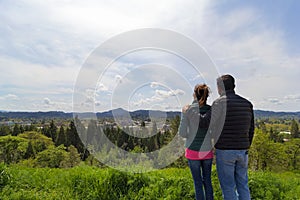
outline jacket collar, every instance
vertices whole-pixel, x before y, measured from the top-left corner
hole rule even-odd
[[[231,94],[235,94],[235,91],[233,90],[227,90],[224,92],[219,96],[223,96]]]

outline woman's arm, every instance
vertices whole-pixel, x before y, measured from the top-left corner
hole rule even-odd
[[[182,112],[181,115],[180,125],[179,126],[178,133],[181,137],[186,138],[188,137],[188,122],[186,112]]]

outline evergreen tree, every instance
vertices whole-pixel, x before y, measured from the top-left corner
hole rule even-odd
[[[21,124],[20,127],[20,133],[24,133],[24,131],[25,131],[23,126]]]
[[[177,115],[176,116],[171,122],[171,131],[174,135],[177,134],[180,123],[180,117],[181,116]]]
[[[164,144],[164,139],[163,134],[160,130],[157,134],[157,138],[158,146],[159,150]]]
[[[66,136],[65,131],[63,126],[61,126],[58,134],[56,140],[55,145],[58,146],[62,145],[62,144],[66,145]]]
[[[66,144],[68,148],[71,145],[75,146],[80,154],[82,159],[84,160],[88,157],[89,153],[82,142],[80,138],[76,129],[74,121],[71,121],[67,130],[66,135]]]
[[[32,141],[29,141],[26,152],[24,156],[25,159],[30,159],[28,158],[33,157],[34,159],[35,155],[34,149],[31,142]]]
[[[260,121],[259,123],[259,127],[262,131],[262,132],[266,134],[267,132],[266,126],[264,121]]]
[[[43,126],[41,130],[41,133],[46,136],[52,139],[49,128],[48,126]]]
[[[76,142],[75,134],[77,133],[76,128],[74,122],[75,121],[71,121],[66,131],[66,141],[65,146],[68,147],[71,145],[74,145]]]
[[[270,140],[274,141],[275,143],[277,140],[277,135],[274,131],[272,127],[270,129]]]
[[[97,122],[95,120],[91,120],[88,125],[88,127],[86,137],[86,145],[94,145],[95,143],[95,136],[97,133]]]
[[[118,128],[118,136],[119,134],[118,140],[118,144],[117,144],[118,146],[123,148],[124,150],[127,146],[127,144],[129,136],[127,133],[128,130],[129,132],[129,129],[126,129],[126,131],[120,128]]]
[[[150,142],[149,151],[154,151],[158,149],[159,147],[158,142],[158,138],[157,125],[155,121],[153,123],[151,136],[150,138]]]
[[[11,130],[9,126],[0,126],[0,136],[4,136],[7,135],[12,134]]]
[[[291,137],[294,138],[298,138],[299,136],[299,129],[298,124],[293,118],[291,125],[291,130],[290,128],[291,133]]]
[[[85,127],[81,122],[81,120],[77,117],[79,116],[76,116],[74,122],[76,126],[76,129],[78,134],[81,139],[85,144],[86,146],[87,135],[87,131]],[[95,119],[94,121],[96,122]]]
[[[55,142],[56,141],[57,133],[57,129],[56,124],[55,126],[53,119],[50,124],[49,131],[49,135],[51,139],[52,137],[52,141]]]
[[[15,123],[12,134],[12,136],[16,136],[21,133],[20,130],[19,125],[16,123]]]

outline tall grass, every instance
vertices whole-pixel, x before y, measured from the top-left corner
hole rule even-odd
[[[134,174],[121,172],[107,168],[103,169],[87,166],[80,166],[68,169],[36,168],[27,168],[15,165],[8,167],[2,164],[0,166],[0,199],[7,200],[18,199],[27,200],[34,200],[39,199],[48,200],[58,199],[56,200],[67,199],[77,200],[85,199],[89,200],[140,199],[168,199],[172,200],[181,199],[194,199],[194,191],[192,178],[189,169],[170,168],[143,174]],[[282,174],[278,174],[267,172],[251,172],[249,183],[253,199],[262,199],[266,200],[281,199],[300,199],[300,174],[289,172]],[[213,184],[216,200],[221,199],[221,194],[215,169],[213,169]]]

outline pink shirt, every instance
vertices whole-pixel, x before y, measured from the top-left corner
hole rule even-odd
[[[189,148],[186,148],[185,155],[186,158],[192,160],[199,160],[212,159],[213,157],[213,153],[212,149],[211,151],[201,151],[201,152],[188,149]]]

